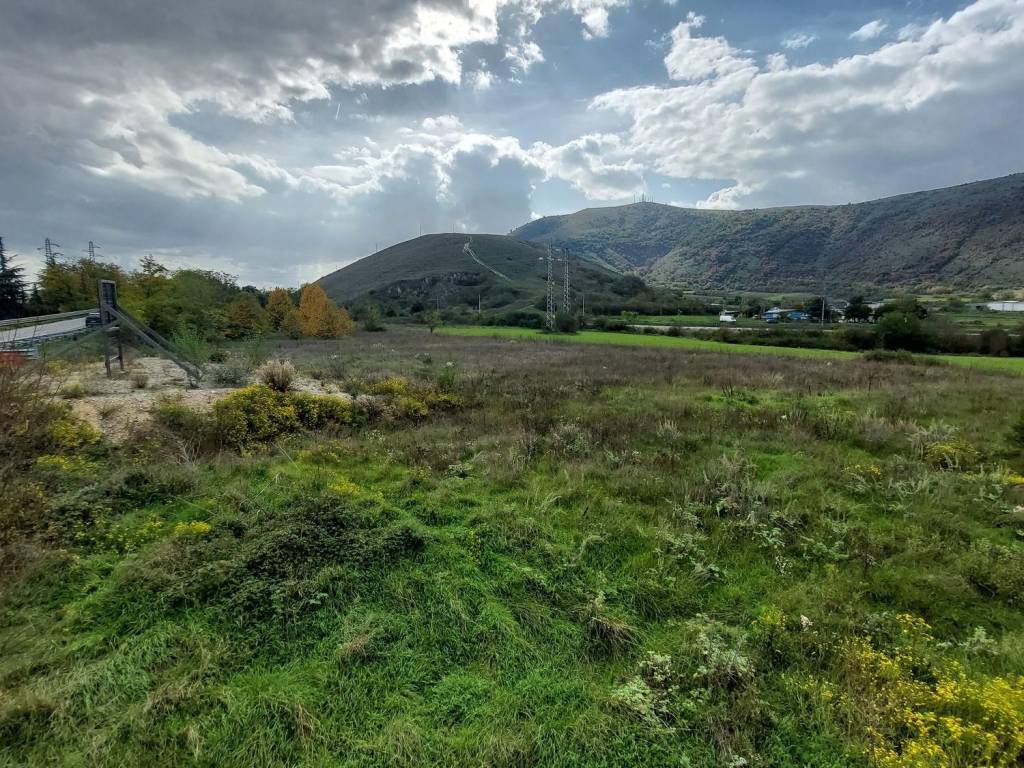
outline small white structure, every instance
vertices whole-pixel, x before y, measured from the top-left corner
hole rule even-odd
[[[1014,301],[992,301],[984,305],[989,311],[1006,312],[1024,312],[1024,301]]]
[[[722,311],[719,315],[719,322],[726,323],[735,323],[737,318],[735,314],[727,311]]]

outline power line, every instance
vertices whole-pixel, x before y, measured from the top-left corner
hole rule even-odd
[[[547,255],[546,314],[546,324],[549,331],[553,331],[555,324],[554,297],[553,292],[552,265],[552,256],[551,247],[548,245]]]
[[[56,258],[65,254],[53,249],[60,248],[60,244],[53,241],[47,236],[44,240],[44,246],[36,249],[43,252],[44,256],[44,262],[46,266],[56,266]]]
[[[571,312],[570,270],[569,251],[565,249],[563,288],[563,311],[567,313]]]

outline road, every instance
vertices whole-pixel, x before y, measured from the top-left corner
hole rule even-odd
[[[0,329],[0,346],[17,345],[23,345],[34,340],[42,340],[48,337],[70,334],[85,328],[86,318],[83,316],[69,319],[11,329]]]
[[[471,246],[471,237],[469,241],[463,245],[463,249],[475,262],[507,281],[511,282],[511,278],[483,262],[474,252]]]

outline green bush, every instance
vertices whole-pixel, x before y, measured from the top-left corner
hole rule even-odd
[[[299,422],[307,429],[315,430],[337,425],[349,425],[361,422],[364,416],[362,410],[354,401],[338,397],[300,392],[291,396]]]
[[[270,443],[282,435],[296,431],[300,425],[294,402],[286,393],[277,392],[265,386],[253,385],[239,390],[226,396],[214,404],[213,412],[219,438],[224,445],[242,451],[258,444]]]
[[[344,398],[300,392],[279,392],[262,385],[254,385],[230,394],[214,404],[214,422],[222,445],[244,452],[261,444],[268,444],[282,436],[304,428],[312,430],[361,423],[366,415],[355,403]]]
[[[1011,441],[1018,447],[1024,449],[1024,412],[1018,418],[1016,422],[1011,429]]]
[[[561,333],[576,333],[579,328],[579,323],[577,318],[574,314],[567,312],[559,312],[555,314],[554,325],[554,331]]]

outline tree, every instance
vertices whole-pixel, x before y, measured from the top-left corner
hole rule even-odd
[[[862,296],[857,296],[851,297],[845,311],[845,316],[848,322],[866,322],[871,316],[871,309]]]
[[[823,316],[826,322],[830,321],[832,311],[825,297],[818,296],[805,303],[804,310],[811,319],[817,321],[821,321]]]
[[[281,324],[280,330],[291,339],[299,339],[303,337],[301,317],[298,308],[293,307],[284,317]]]
[[[385,327],[383,324],[381,311],[379,306],[375,304],[370,304],[362,311],[362,323],[364,331],[373,332],[385,331]]]
[[[920,319],[917,315],[908,312],[892,311],[883,314],[878,322],[877,331],[879,339],[883,348],[890,350],[924,351],[928,347],[929,337]]]
[[[888,313],[899,313],[913,315],[919,319],[923,319],[928,316],[928,310],[913,297],[900,297],[887,302],[874,311],[875,318],[880,319]]]
[[[554,330],[559,333],[573,334],[577,332],[579,327],[578,319],[574,314],[567,312],[556,312],[554,320]]]
[[[429,329],[431,334],[433,334],[435,329],[443,324],[443,319],[440,312],[436,309],[429,312],[425,317],[425,322]]]
[[[279,287],[272,290],[267,301],[266,310],[270,327],[274,330],[282,330],[283,323],[290,313],[294,310],[295,306],[290,293],[284,288]]]
[[[338,308],[336,304],[329,299],[321,287],[315,284],[308,284],[302,290],[299,307],[300,327],[303,335],[321,338],[336,338],[351,332],[353,326],[351,318],[345,310]]]
[[[2,237],[0,237],[0,318],[11,318],[19,316],[24,313],[25,291],[25,285],[22,275],[24,269],[13,265],[12,257],[8,256],[5,250]]]
[[[255,295],[247,292],[243,292],[226,306],[224,313],[224,333],[228,338],[237,339],[264,333],[267,329],[268,323],[266,314]]]

